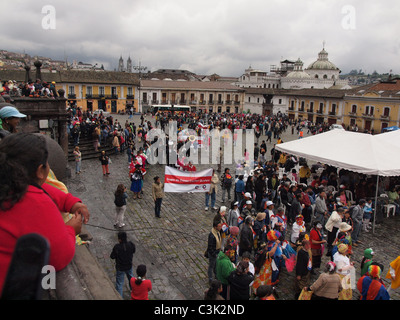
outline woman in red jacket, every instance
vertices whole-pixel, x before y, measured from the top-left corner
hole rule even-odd
[[[17,133],[8,136],[0,142],[0,283],[0,291],[1,293],[16,243],[21,236],[32,233],[36,233],[46,238],[50,245],[50,256],[49,263],[58,271],[67,266],[74,256],[75,248],[76,234],[80,233],[82,224],[82,216],[80,212],[83,206],[80,199],[62,191],[45,183],[50,169],[48,162],[48,152],[45,139],[39,135],[31,134]],[[60,212],[71,212],[74,216],[65,224]]]

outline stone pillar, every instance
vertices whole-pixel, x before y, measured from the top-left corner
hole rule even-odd
[[[42,62],[38,60],[34,62],[34,64],[36,68],[36,79],[34,80],[38,79],[42,80],[41,74],[41,70]]]
[[[25,75],[25,80],[26,84],[30,79],[31,81],[30,75],[30,71],[31,67],[29,65],[25,65],[24,68],[26,72]]]

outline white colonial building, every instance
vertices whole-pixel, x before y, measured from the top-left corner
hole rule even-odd
[[[347,80],[340,80],[340,69],[335,66],[328,58],[328,54],[324,48],[319,52],[317,60],[310,64],[308,68],[303,69],[303,63],[300,58],[296,61],[285,60],[281,62],[281,67],[277,69],[274,65],[270,73],[249,67],[239,79],[236,85],[246,89],[244,101],[243,110],[253,112],[267,114],[275,114],[279,111],[282,113],[287,113],[288,107],[288,99],[284,92],[289,90],[314,89],[350,89]],[[250,88],[267,89],[271,90],[253,90]]]

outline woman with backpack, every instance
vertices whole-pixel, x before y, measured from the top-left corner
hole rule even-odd
[[[126,188],[123,184],[119,184],[114,194],[114,201],[116,214],[115,215],[115,219],[114,226],[118,226],[120,228],[124,226],[125,226],[124,221],[124,214],[126,210],[126,200],[128,196],[126,192]]]

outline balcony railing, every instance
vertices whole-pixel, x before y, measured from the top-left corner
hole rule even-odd
[[[375,116],[372,114],[367,113],[369,114],[366,113],[363,113],[362,116],[366,118],[372,118]]]
[[[128,95],[127,94],[126,99],[134,99],[134,95]]]
[[[105,99],[118,99],[118,95],[116,94],[112,94],[111,95],[107,95],[106,94]]]
[[[68,99],[76,99],[76,94],[71,94],[73,93],[69,94],[68,95]]]

